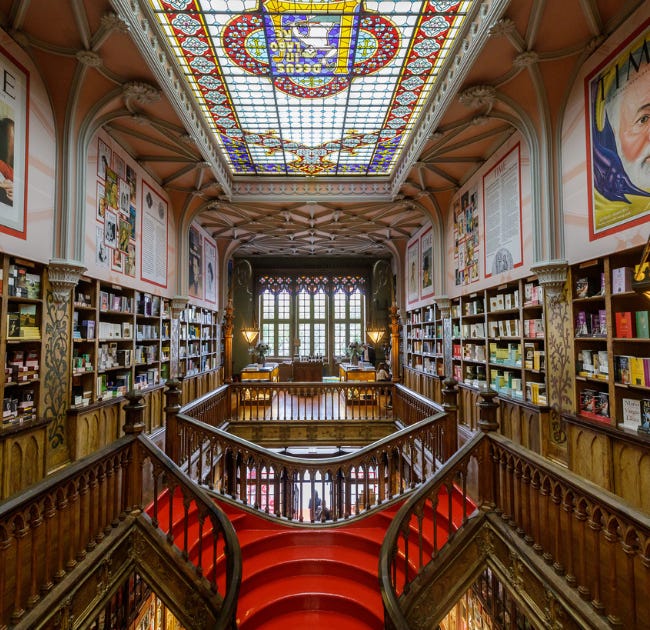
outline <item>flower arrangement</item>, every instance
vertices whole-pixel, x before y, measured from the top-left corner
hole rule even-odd
[[[349,343],[347,350],[347,356],[351,359],[358,359],[362,355],[363,351],[363,345],[357,341],[353,341]]]
[[[257,357],[257,360],[263,363],[267,354],[270,350],[269,345],[263,342],[258,342],[255,346],[251,346],[249,349],[250,354],[255,357]]]

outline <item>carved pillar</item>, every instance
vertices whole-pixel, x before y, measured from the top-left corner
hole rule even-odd
[[[399,345],[399,310],[395,302],[389,308],[389,323],[391,338],[391,358],[390,356],[392,377],[393,382],[400,382]]]
[[[457,425],[458,417],[458,397],[459,391],[457,387],[457,381],[452,377],[446,377],[443,382],[443,388],[442,393],[443,401],[442,405],[448,415],[448,421],[446,425],[445,446],[445,454],[448,459],[458,449],[458,442],[457,438],[458,434]]]
[[[51,259],[48,265],[48,278],[53,291],[53,297],[56,304],[64,304],[69,299],[71,290],[76,286],[81,275],[86,271],[86,267],[79,262],[60,259]]]
[[[476,404],[479,408],[479,417],[478,426],[481,431],[485,432],[496,431],[499,427],[497,417],[497,413],[499,406],[494,400],[499,393],[489,387],[481,387],[479,393],[480,401]]]
[[[136,440],[132,444],[131,457],[128,463],[127,472],[128,477],[126,495],[126,512],[142,510],[142,483],[143,453]],[[124,407],[125,421],[123,428],[125,434],[136,436],[144,431],[145,427],[144,416],[145,403],[141,392],[132,390],[125,395],[128,402]]]
[[[187,306],[189,299],[182,296],[175,296],[171,302],[171,329],[170,334],[171,338],[170,343],[170,378],[177,378],[179,375],[179,355],[180,333],[180,327],[179,320],[181,313]]]
[[[182,391],[180,387],[181,381],[174,379],[169,379],[166,384],[167,388],[165,391],[166,402],[165,411],[166,416],[165,421],[166,428],[165,431],[165,453],[176,463],[178,463],[179,447],[179,437],[177,419],[177,414],[181,407],[181,401]]]
[[[233,342],[234,320],[234,310],[232,297],[229,297],[225,310],[223,320],[224,358],[223,356],[224,372],[224,382],[228,383],[232,383],[233,361]]]

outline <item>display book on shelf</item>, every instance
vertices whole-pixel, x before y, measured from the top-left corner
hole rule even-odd
[[[180,314],[179,337],[179,371],[186,377],[214,370],[220,365],[220,351],[221,353],[217,315],[217,311],[189,304]]]
[[[42,361],[42,341],[41,337],[43,309],[42,293],[43,289],[43,266],[28,260],[3,254],[0,257],[0,295],[2,299],[2,350],[5,357],[5,372],[2,384],[2,426],[26,422],[36,419],[40,394],[40,368]]]
[[[650,298],[633,290],[633,280],[636,274],[646,274],[648,262],[640,269],[638,263],[642,248],[634,248],[572,265],[570,275],[574,329],[573,348],[576,369],[576,389],[575,411],[578,416],[643,433],[650,433],[650,335],[648,323],[650,308]]]
[[[458,382],[471,387],[491,386],[501,396],[542,406],[547,405],[545,365],[545,318],[543,304],[543,290],[535,276],[503,284],[481,291],[454,298],[451,305],[452,361],[453,376]]]
[[[430,374],[442,377],[444,373],[443,324],[440,311],[434,303],[408,311],[406,319],[406,363],[407,367]]]
[[[71,403],[72,407],[82,407],[92,403],[119,397],[132,389],[144,389],[164,383],[169,375],[169,330],[169,300],[163,297],[86,277],[82,277],[74,290],[72,317],[72,370]]]

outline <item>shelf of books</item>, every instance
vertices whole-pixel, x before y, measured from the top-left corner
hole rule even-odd
[[[186,377],[195,375],[214,370],[220,365],[220,342],[216,311],[198,307],[194,305],[190,305],[181,312],[179,331],[179,371]]]
[[[43,312],[42,281],[43,267],[33,262],[4,255],[0,267],[0,293],[3,297],[3,329],[2,340],[5,359],[5,374],[2,384],[3,406],[3,427],[36,419],[38,407],[42,353],[41,333]]]
[[[650,298],[633,290],[633,279],[641,251],[640,247],[578,264],[571,268],[572,298],[574,325],[574,355],[576,367],[576,412],[580,416],[633,431],[650,432],[650,341],[649,320]]]
[[[74,292],[72,319],[72,379],[71,406],[75,408],[85,407],[91,403],[122,397],[130,388],[143,390],[162,384],[169,378],[170,350],[170,316],[168,299],[149,293],[136,291],[82,276]]]

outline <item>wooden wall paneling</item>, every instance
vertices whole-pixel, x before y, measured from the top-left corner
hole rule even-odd
[[[582,476],[610,492],[614,492],[612,465],[612,449],[610,439],[604,434],[589,430],[580,426],[570,425],[568,429],[569,455],[570,469],[577,474]]]

